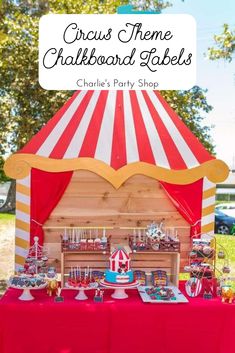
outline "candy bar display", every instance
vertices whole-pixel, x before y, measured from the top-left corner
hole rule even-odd
[[[208,237],[197,239],[192,239],[192,248],[189,254],[189,265],[185,266],[185,271],[189,272],[191,277],[199,278],[206,278],[210,279],[213,278],[215,270],[215,247],[213,243],[215,241]]]
[[[93,274],[92,269],[88,267],[83,269],[80,267],[71,267],[66,285],[67,288],[94,288],[98,286],[97,276],[95,280]]]
[[[143,302],[152,303],[188,303],[188,301],[185,296],[181,293],[177,287],[173,286],[160,286],[156,287],[154,286],[148,287],[150,286],[139,286],[138,289],[140,295]]]
[[[165,228],[162,223],[156,224],[158,223],[152,223],[145,229],[133,229],[133,235],[129,237],[129,243],[131,248],[134,252],[145,251],[173,252],[180,252],[180,244],[177,232],[173,231],[172,228]]]
[[[190,275],[190,279],[186,282],[185,287],[187,294],[191,297],[196,297],[201,294],[203,295],[204,299],[211,299],[213,295],[215,282],[214,283],[215,269],[215,243],[213,238],[205,235],[200,238],[192,239],[192,246],[191,250],[189,254],[189,264],[184,268],[187,273],[188,271]]]
[[[46,283],[47,282],[43,279],[38,277],[32,277],[21,275],[23,276],[14,276],[10,278],[10,286],[13,287],[20,289],[31,288],[44,288]]]
[[[99,234],[99,229],[85,229],[75,228],[69,229],[65,228],[63,235],[61,237],[61,246],[63,252],[68,251],[100,251],[105,252],[110,249],[110,239],[106,235],[106,231],[105,227],[102,231],[102,234]]]
[[[168,277],[166,271],[161,270],[151,271],[151,281],[153,286],[158,286],[156,287],[163,286],[167,286],[168,284]]]
[[[83,269],[80,267],[71,267],[71,269],[69,273],[68,279],[65,285],[66,289],[74,289],[78,290],[78,294],[75,297],[76,300],[87,300],[88,298],[84,291],[87,291],[92,290],[98,287],[98,282],[94,279],[92,269],[88,267],[87,267]]]
[[[93,272],[92,270],[92,277],[94,281],[95,282],[99,283],[100,281],[100,280],[104,279],[105,274],[104,273],[103,271],[98,271],[94,270]]]
[[[18,299],[24,301],[29,301],[34,300],[34,298],[31,293],[30,291],[33,290],[40,289],[44,289],[47,285],[47,281],[39,276],[38,275],[34,276],[27,275],[21,274],[23,275],[15,276],[11,277],[9,281],[9,285],[11,288],[18,289],[22,289],[23,291],[21,295],[20,295]]]
[[[134,252],[139,251],[145,251],[150,249],[148,248],[150,248],[148,243],[146,233],[145,235],[145,230],[139,229],[134,229],[133,232],[133,236],[129,236],[129,243],[131,248]]]
[[[192,240],[192,248],[189,254],[189,264],[184,268],[186,272],[189,272],[191,277],[186,283],[186,291],[189,296],[194,297],[201,295],[205,299],[211,299],[216,296],[221,294],[222,290],[221,289],[223,284],[231,270],[226,249],[221,245],[216,243],[216,238],[205,234],[201,238]],[[218,259],[223,260],[223,265],[218,266],[216,263],[216,249]],[[218,274],[216,279],[215,274]]]
[[[145,272],[146,271],[136,270],[134,272],[134,278],[137,282],[138,281],[139,284],[145,286],[147,285],[147,277]]]
[[[146,293],[150,296],[151,299],[156,300],[165,300],[169,301],[172,300],[176,300],[176,298],[172,290],[172,289],[163,286],[161,287],[152,287],[145,289]]]
[[[196,258],[211,258],[213,257],[215,253],[215,249],[212,247],[211,246],[211,240],[209,239],[193,239],[192,252],[193,253],[194,253]]]

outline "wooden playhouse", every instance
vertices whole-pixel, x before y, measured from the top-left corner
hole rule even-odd
[[[78,91],[32,139],[22,150],[9,157],[5,164],[5,171],[8,176],[17,179],[15,256],[16,268],[24,263],[30,243],[35,235],[39,236],[40,243],[48,246],[50,258],[60,267],[62,258],[62,269],[67,270],[72,264],[89,263],[92,268],[104,268],[107,264],[107,255],[86,253],[67,257],[61,256],[61,245],[60,234],[65,228],[72,229],[77,227],[107,229],[107,234],[111,236],[112,247],[116,244],[128,245],[128,236],[133,228],[144,228],[153,221],[163,221],[167,227],[177,230],[181,244],[180,269],[186,264],[190,245],[190,235],[202,233],[213,234],[214,224],[215,183],[223,181],[227,177],[228,169],[225,163],[212,157],[165,101],[157,91]],[[178,273],[178,262],[174,255],[142,253],[132,255],[132,268],[144,269],[166,268]]]

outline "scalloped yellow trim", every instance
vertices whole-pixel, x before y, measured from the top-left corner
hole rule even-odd
[[[229,172],[229,168],[223,161],[215,159],[211,160],[191,169],[177,170],[168,169],[143,162],[136,162],[126,165],[118,170],[114,169],[105,163],[101,161],[91,158],[83,157],[71,159],[55,159],[39,156],[32,154],[24,154],[18,153],[10,156],[6,161],[4,167],[5,173],[10,177],[16,179],[21,179],[27,177],[31,168],[35,168],[49,172],[60,172],[80,170],[87,170],[95,173],[107,180],[117,189],[128,179],[133,175],[140,174],[159,180],[174,184],[188,184],[206,176],[211,182],[216,183],[224,181],[227,177]]]

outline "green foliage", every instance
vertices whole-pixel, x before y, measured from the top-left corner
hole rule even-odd
[[[118,6],[129,2],[125,0],[114,1],[110,0],[97,1],[93,0],[82,1],[74,0],[3,0],[0,9],[0,104],[1,108],[0,115],[0,155],[19,150],[47,122],[71,95],[71,91],[47,91],[42,89],[38,82],[38,27],[40,16],[49,13],[115,13]],[[204,91],[197,87],[187,92],[175,91],[164,92],[164,95],[174,109],[181,115],[183,120],[205,145],[209,150],[213,148],[208,137],[208,128],[201,127],[201,112],[208,112],[211,108],[206,101]],[[161,8],[167,6],[168,2],[158,1]]]
[[[224,59],[230,62],[232,60],[232,56],[235,50],[235,30],[230,29],[228,25],[229,24],[224,24],[223,27],[223,31],[220,35],[216,35],[214,36],[215,46],[208,49],[208,54],[210,59],[213,60]]]
[[[112,1],[110,0],[98,1],[91,0],[87,1],[63,0],[37,1],[33,0],[29,1],[23,0],[24,1],[3,0],[0,15],[0,39],[1,43],[0,50],[0,102],[1,106],[0,125],[0,153],[3,154],[7,151],[13,152],[19,149],[46,123],[71,95],[70,91],[47,91],[42,89],[38,82],[38,26],[40,17],[45,14],[49,13],[114,13],[119,5],[128,1]]]
[[[157,11],[164,9],[164,8],[172,6],[172,4],[171,3],[167,1],[151,0],[144,0],[146,1],[140,0],[130,0],[129,2],[133,7],[136,10],[143,11],[149,10],[153,11],[154,10],[159,10]]]
[[[161,92],[164,98],[165,98],[172,108],[182,119],[184,122],[194,134],[203,144],[209,152],[214,153],[214,147],[211,140],[209,132],[210,132],[210,128],[206,126],[202,126],[202,122],[204,118],[201,114],[210,112],[213,108],[207,103],[206,96],[206,91],[195,85],[191,90],[185,91],[163,91]]]
[[[235,236],[222,235],[218,234],[216,235],[217,245],[217,251],[226,249],[225,250],[226,252],[226,260],[228,260],[229,264],[231,267],[231,272],[230,274],[233,278],[235,275]],[[224,265],[224,260],[218,259],[216,261],[216,266],[221,272],[221,270]]]
[[[11,180],[5,175],[5,174],[3,170],[4,160],[2,156],[0,156],[0,183],[2,182],[6,182]]]

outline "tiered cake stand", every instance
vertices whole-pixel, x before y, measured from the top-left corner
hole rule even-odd
[[[110,296],[115,299],[124,299],[128,298],[128,294],[124,291],[127,289],[134,289],[138,287],[139,283],[138,281],[135,281],[131,283],[121,284],[117,284],[106,282],[105,280],[101,280],[100,283],[103,287],[111,289],[114,289],[114,293]]]
[[[65,287],[68,289],[73,290],[77,290],[78,292],[78,293],[75,297],[76,300],[87,300],[88,298],[85,292],[85,291],[92,290],[96,289],[98,287],[98,283],[95,282],[90,285],[86,287],[77,287],[69,286],[67,282],[65,285]]]
[[[31,290],[38,290],[46,288],[47,284],[47,283],[44,284],[38,287],[33,287],[31,286],[27,287],[23,287],[12,285],[10,285],[10,287],[15,289],[19,289],[23,291],[21,295],[18,298],[19,300],[24,301],[30,301],[35,299],[31,293]]]

